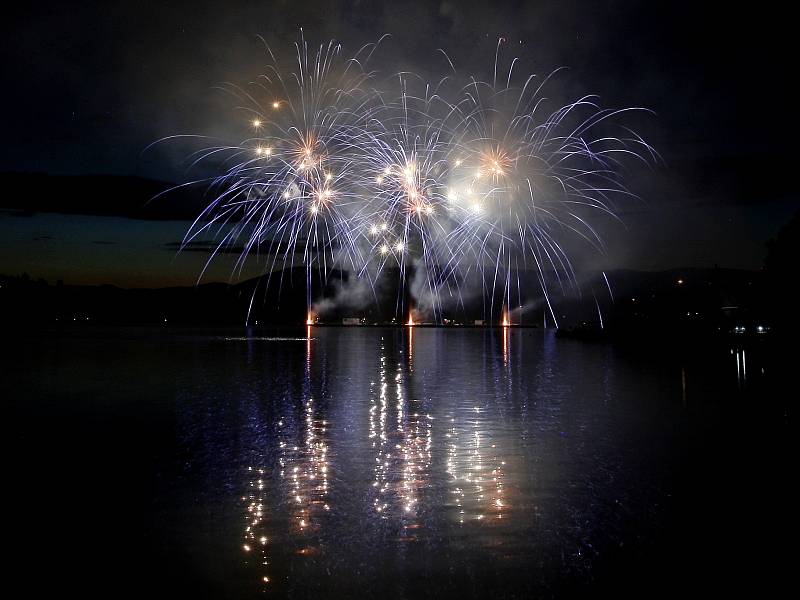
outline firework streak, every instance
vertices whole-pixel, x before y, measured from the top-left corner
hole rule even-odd
[[[626,160],[656,161],[658,154],[633,131],[617,123],[623,113],[642,109],[602,109],[594,96],[585,96],[552,111],[541,92],[549,77],[517,76],[514,59],[503,73],[498,73],[500,42],[495,57],[494,77],[489,83],[460,75],[445,54],[448,72],[432,85],[413,73],[398,73],[377,84],[378,74],[367,67],[379,43],[363,46],[353,57],[344,57],[341,46],[332,42],[311,51],[303,38],[295,45],[294,67],[282,70],[271,49],[264,43],[271,62],[262,76],[245,89],[228,83],[224,88],[237,98],[251,133],[238,143],[207,146],[190,157],[191,166],[214,164],[219,174],[183,185],[206,184],[213,198],[189,228],[183,244],[213,238],[217,245],[209,260],[233,247],[241,249],[235,267],[240,272],[250,257],[263,257],[265,275],[303,264],[307,275],[307,305],[311,309],[312,272],[325,279],[335,269],[349,271],[374,289],[380,276],[400,277],[399,290],[406,290],[413,276],[415,295],[425,295],[426,317],[442,321],[444,300],[463,303],[466,287],[480,289],[493,313],[496,295],[509,307],[522,270],[535,273],[553,323],[558,323],[550,301],[550,288],[575,283],[575,269],[563,245],[565,238],[579,238],[603,252],[603,241],[591,224],[598,215],[615,216],[615,201],[632,196],[619,175]],[[397,306],[404,315],[402,293]],[[607,133],[610,129],[622,133],[620,138]]]

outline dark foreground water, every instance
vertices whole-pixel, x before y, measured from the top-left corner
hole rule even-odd
[[[647,349],[564,340],[539,330],[481,330],[318,328],[288,332],[91,329],[18,335],[7,340],[3,360],[6,585],[23,585],[23,597],[72,595],[79,597],[471,598],[554,597],[601,593],[645,597],[752,589],[765,594],[787,580],[794,546],[794,469],[791,412],[797,394],[775,373],[774,359],[765,344]]]

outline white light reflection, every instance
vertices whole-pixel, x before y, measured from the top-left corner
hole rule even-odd
[[[246,506],[245,517],[245,525],[242,548],[246,563],[251,561],[259,565],[259,578],[264,585],[270,582],[268,570],[269,563],[268,556],[270,548],[269,539],[266,529],[266,521],[264,516],[265,504],[265,473],[263,468],[249,466],[247,472],[249,480],[247,484],[248,493],[242,499]]]
[[[385,343],[381,342],[378,389],[372,389],[369,417],[369,436],[374,455],[373,478],[371,488],[373,511],[383,519],[395,519],[403,523],[404,539],[417,539],[414,531],[422,525],[418,522],[422,493],[429,485],[432,450],[432,417],[422,411],[414,400],[406,397],[402,363],[396,363],[396,373],[391,374],[386,353]]]
[[[732,348],[731,353],[735,354],[737,377],[737,383],[740,388],[747,382],[747,373],[746,354],[744,349],[733,350]]]
[[[474,407],[466,417],[466,422],[462,427],[453,416],[449,418],[449,427],[446,436],[447,458],[447,472],[450,477],[450,505],[456,509],[456,519],[461,524],[468,522],[492,522],[502,519],[509,507],[505,486],[505,463],[496,444],[485,430],[480,407]]]
[[[299,535],[318,530],[325,515],[330,509],[328,498],[330,469],[328,460],[327,421],[319,418],[315,413],[314,398],[308,397],[304,404],[302,427],[302,439],[300,443],[292,442],[287,435],[281,435],[279,464],[280,474],[287,500],[287,507],[291,515],[292,533]]]
[[[510,356],[509,351],[510,329],[504,321],[502,328],[501,326],[503,339],[502,340],[502,349],[503,363],[505,367],[508,367],[510,362],[509,358]]]

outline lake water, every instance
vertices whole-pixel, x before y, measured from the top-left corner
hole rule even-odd
[[[557,597],[598,592],[651,597],[691,590],[711,593],[751,585],[762,592],[781,581],[789,565],[794,466],[790,415],[794,394],[783,389],[766,346],[647,349],[567,340],[537,329],[314,328],[294,331],[91,329],[15,334],[4,349],[5,459],[7,542],[14,558],[7,565],[35,596],[77,592],[80,597],[469,598]]]

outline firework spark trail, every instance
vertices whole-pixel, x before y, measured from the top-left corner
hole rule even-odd
[[[188,184],[205,184],[214,196],[187,231],[183,244],[210,237],[218,242],[205,267],[223,250],[241,245],[234,272],[241,274],[249,257],[264,254],[267,285],[273,274],[300,264],[305,267],[308,311],[312,306],[312,272],[316,269],[323,285],[336,267],[367,279],[373,288],[385,271],[399,274],[398,313],[405,315],[404,294],[411,276],[420,284],[413,290],[435,321],[443,319],[443,295],[454,296],[463,307],[464,287],[477,276],[490,319],[498,291],[507,315],[514,294],[521,301],[520,270],[533,269],[553,322],[557,323],[551,300],[552,289],[577,289],[577,275],[563,241],[577,238],[603,253],[605,244],[591,221],[598,214],[616,219],[616,200],[634,197],[620,175],[629,157],[649,163],[659,160],[656,151],[628,127],[618,126],[624,137],[610,136],[605,130],[632,108],[615,110],[600,107],[596,96],[585,96],[548,113],[542,91],[550,77],[525,76],[517,86],[516,57],[504,72],[497,43],[492,83],[461,75],[443,51],[450,72],[432,84],[409,72],[395,74],[379,89],[376,73],[367,64],[383,38],[345,59],[340,45],[331,42],[311,52],[303,36],[295,46],[295,67],[285,71],[265,41],[270,61],[265,73],[246,89],[229,83],[222,87],[236,98],[252,132],[238,144],[218,144],[203,148],[189,157],[190,168],[216,160],[223,172]]]

